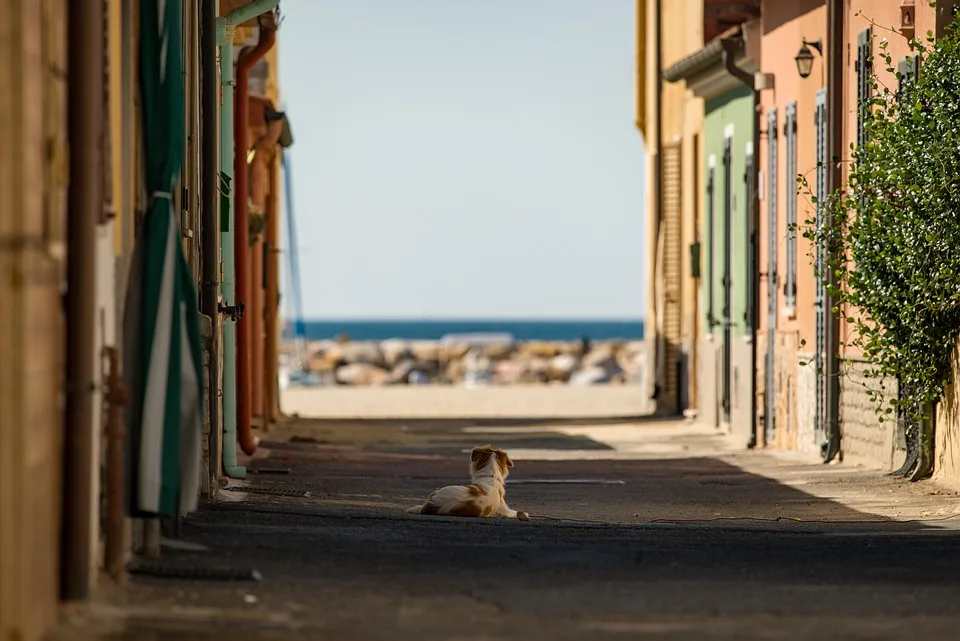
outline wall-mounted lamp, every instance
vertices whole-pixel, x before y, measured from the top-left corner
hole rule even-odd
[[[902,35],[908,38],[912,38],[915,32],[914,9],[915,11],[914,0],[903,0],[899,8],[901,16],[900,25],[899,29]]]
[[[814,57],[811,48],[815,49],[822,57],[822,40],[809,42],[804,38],[800,51],[795,57],[798,72],[801,78],[806,78],[811,74],[813,65]]]

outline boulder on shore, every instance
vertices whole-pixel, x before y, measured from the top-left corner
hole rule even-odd
[[[593,341],[584,355],[580,341],[555,342],[543,341],[520,342],[514,345],[496,345],[478,346],[442,344],[438,341],[391,339],[382,341],[356,342],[341,340],[312,341],[308,346],[307,368],[328,384],[355,386],[426,384],[448,384],[459,385],[480,380],[502,385],[529,384],[563,384],[577,386],[631,383],[642,385],[648,374],[651,345],[644,341]]]
[[[343,365],[336,369],[335,375],[337,383],[341,385],[364,386],[374,386],[383,385],[387,383],[390,377],[390,373],[371,363],[365,363],[357,362]]]

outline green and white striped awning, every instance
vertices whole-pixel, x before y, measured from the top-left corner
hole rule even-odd
[[[201,462],[203,371],[197,296],[193,276],[181,248],[179,222],[171,199],[181,170],[185,133],[182,45],[182,0],[140,0],[140,73],[145,180],[149,203],[135,246],[127,292],[124,325],[125,377],[133,398],[127,412],[128,440],[128,508],[131,516],[178,516],[197,509]]]

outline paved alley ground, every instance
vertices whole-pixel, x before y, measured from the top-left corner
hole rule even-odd
[[[160,564],[166,571],[257,570],[261,581],[219,581],[131,576],[126,592],[105,592],[95,605],[71,612],[58,639],[214,640],[319,639],[350,641],[690,639],[956,639],[960,633],[960,498],[955,493],[928,483],[910,484],[845,465],[826,465],[733,449],[724,437],[687,423],[632,419],[567,421],[499,420],[296,421],[267,436],[246,480],[234,482],[182,525],[181,540],[198,549],[165,549]],[[517,462],[506,491],[510,505],[533,515],[529,522],[428,517],[403,513],[437,486],[465,481],[469,447],[489,443],[508,450]]]

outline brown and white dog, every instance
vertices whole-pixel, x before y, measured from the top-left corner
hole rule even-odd
[[[471,452],[470,472],[471,484],[467,486],[446,486],[431,493],[423,504],[407,509],[408,513],[451,516],[516,518],[522,520],[530,520],[527,512],[512,510],[505,501],[505,480],[514,464],[506,452],[488,445],[481,447],[474,447]]]

